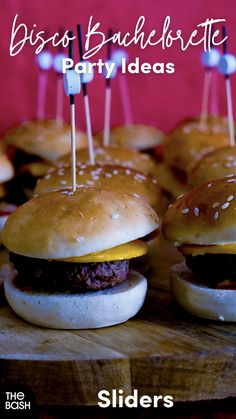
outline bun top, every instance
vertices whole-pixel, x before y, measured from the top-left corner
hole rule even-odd
[[[205,245],[212,245],[232,243],[236,243],[236,174],[228,177],[210,182],[196,187],[177,199],[173,205],[170,205],[163,219],[163,233],[166,239],[178,245],[190,244]]]
[[[202,184],[211,180],[219,179],[227,176],[231,174],[236,174],[236,147],[227,146],[227,147],[220,148],[206,155],[200,160],[191,167],[188,174],[188,184],[191,186],[196,186]]]
[[[151,158],[148,154],[139,152],[128,148],[124,148],[112,147],[98,147],[94,149],[94,152],[96,163],[100,165],[117,165],[125,167],[136,170],[145,174],[152,174],[155,178],[156,165],[155,160]],[[80,167],[81,164],[90,164],[89,155],[88,149],[84,149],[77,152],[77,163]],[[60,159],[59,165],[64,164],[70,165],[71,161],[71,156],[70,154]]]
[[[12,145],[19,149],[20,149],[29,154],[32,154],[49,161],[54,161],[66,154],[70,152],[71,134],[70,125],[54,120],[37,120],[33,121],[27,121],[16,127],[8,131],[4,140],[8,145]],[[78,149],[87,147],[87,136],[81,131],[77,131],[76,135],[77,147]]]
[[[220,147],[227,146],[229,142],[228,126],[219,122],[208,122],[204,129],[200,129],[200,123],[191,120],[190,122],[179,126],[168,137],[164,144],[164,157],[167,164],[183,171],[188,171],[190,165],[202,158],[206,154]]]
[[[3,183],[8,181],[13,178],[14,174],[14,169],[12,164],[6,155],[4,154],[0,151],[0,183]]]
[[[105,166],[93,165],[88,166],[82,165],[77,167],[77,188],[95,187],[100,189],[109,190],[119,190],[127,193],[131,193],[135,196],[139,197],[156,209],[161,206],[162,196],[161,188],[157,185],[157,181],[150,176],[143,174],[132,169],[126,168],[119,166],[115,166],[103,165]],[[38,181],[35,191],[35,193],[40,195],[46,193],[67,188],[71,189],[71,184],[72,172],[71,167],[52,169],[46,176]]]
[[[118,126],[111,128],[110,135],[110,143],[115,146],[131,148],[139,150],[145,150],[156,147],[163,143],[165,136],[158,128],[151,126],[139,124],[131,125],[126,125]],[[103,140],[103,132],[98,133],[96,136],[99,144],[102,144]]]
[[[5,246],[14,253],[30,257],[48,259],[66,258],[80,256],[114,247],[147,235],[158,227],[159,221],[155,211],[142,200],[119,191],[110,191],[91,189],[79,189],[74,193],[67,190],[49,193],[32,199],[18,208],[9,217],[4,227],[2,240]]]

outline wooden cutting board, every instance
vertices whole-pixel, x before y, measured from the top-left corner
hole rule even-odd
[[[99,330],[69,331],[55,331],[31,326],[13,314],[2,296],[0,307],[0,385],[25,384],[33,389],[38,405],[97,405],[97,392],[102,389],[123,389],[125,394],[131,394],[133,389],[138,389],[140,394],[156,395],[172,395],[175,401],[191,401],[231,397],[236,396],[236,325],[206,321],[193,318],[176,306],[169,291],[168,274],[170,265],[181,259],[176,251],[162,239],[152,252],[152,262],[145,274],[149,279],[149,290],[145,304],[138,316],[122,325]]]

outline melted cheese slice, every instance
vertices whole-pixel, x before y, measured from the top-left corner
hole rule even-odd
[[[141,240],[136,240],[131,242],[102,251],[98,252],[92,253],[78,257],[74,257],[63,259],[55,259],[66,262],[84,263],[103,262],[107,262],[115,260],[121,260],[135,258],[143,255],[147,253],[148,247],[146,243]]]
[[[48,163],[44,162],[33,162],[35,163],[30,163],[24,166],[24,170],[29,172],[32,176],[37,177],[41,177],[45,175],[48,171],[51,166]]]
[[[182,254],[186,255],[190,254],[194,256],[201,255],[203,255],[207,253],[218,254],[225,254],[223,253],[232,254],[236,254],[236,243],[228,243],[230,244],[214,245],[205,246],[197,245],[188,245],[179,247],[178,249]]]
[[[6,192],[4,187],[1,183],[0,186],[0,198],[3,198],[6,194]]]

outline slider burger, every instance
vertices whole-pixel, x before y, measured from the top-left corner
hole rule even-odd
[[[110,145],[125,148],[131,148],[136,150],[145,151],[161,146],[164,140],[165,136],[158,128],[151,126],[139,124],[126,124],[128,125],[116,126],[110,129]],[[103,132],[101,132],[95,136],[99,144],[102,144],[103,140]]]
[[[46,174],[52,163],[61,157],[70,152],[71,133],[70,129],[70,125],[53,120],[36,120],[32,121],[27,121],[7,132],[4,139],[4,143],[8,147],[8,151],[12,158],[16,171],[16,177],[12,183],[11,191],[16,204],[21,204],[32,197],[32,191],[35,187],[37,179]],[[82,132],[77,130],[76,139],[78,149],[87,147],[87,136]]]
[[[116,165],[125,167],[136,170],[145,174],[149,174],[155,177],[156,171],[157,166],[155,160],[151,158],[148,154],[139,152],[136,150],[125,148],[112,147],[98,147],[94,149],[94,154],[96,163],[100,165]],[[84,149],[77,152],[76,158],[78,166],[81,166],[81,164],[90,164],[89,153],[88,149]],[[69,154],[59,160],[58,165],[59,167],[71,164],[71,155]]]
[[[157,185],[157,180],[148,175],[145,175],[132,169],[119,166],[113,166],[105,165],[101,166],[97,165],[82,165],[77,167],[76,174],[77,184],[77,188],[95,187],[100,189],[111,190],[120,190],[126,193],[131,193],[138,198],[142,199],[156,210],[163,212],[165,209],[164,205],[166,202],[163,196],[161,188]],[[71,167],[58,168],[54,168],[43,178],[38,181],[35,191],[35,193],[40,195],[46,193],[68,188],[71,183],[72,173]]]
[[[9,193],[9,181],[13,178],[14,174],[14,169],[12,164],[6,155],[1,151],[0,152],[0,245],[1,243],[1,235],[3,227],[10,212],[11,213],[15,208],[16,207],[8,203]]]
[[[185,262],[175,265],[171,271],[171,287],[176,300],[185,309],[194,315],[209,319],[225,321],[236,321],[236,306],[235,302],[236,292],[236,198],[236,175],[206,183],[193,189],[178,199],[167,211],[163,220],[163,231],[164,237],[175,245],[185,258]]]
[[[217,149],[210,153],[204,156],[197,162],[191,167],[188,173],[188,186],[193,187],[202,184],[209,181],[222,178],[228,176],[232,174],[236,174],[236,148],[231,146],[227,146],[222,148]]]
[[[164,159],[166,163],[172,170],[175,176],[186,183],[188,169],[193,163],[199,160],[208,153],[213,151],[218,148],[226,146],[229,144],[228,126],[221,123],[215,122],[208,123],[203,127],[201,127],[199,122],[192,121],[187,124],[181,125],[170,134],[166,140],[164,146]]]
[[[3,234],[3,242],[10,252],[10,260],[18,273],[13,280],[8,279],[4,284],[6,297],[13,310],[24,319],[34,324],[51,328],[66,329],[74,329],[95,328],[109,326],[126,321],[137,313],[143,304],[147,287],[147,280],[140,274],[129,270],[129,260],[141,256],[147,252],[147,244],[140,239],[158,228],[158,218],[154,210],[140,199],[119,191],[110,191],[89,188],[77,190],[74,194],[69,190],[54,192],[35,197],[17,209],[7,220]]]

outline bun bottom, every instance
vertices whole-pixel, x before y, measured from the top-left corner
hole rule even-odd
[[[222,289],[215,289],[202,285],[197,284],[193,282],[193,276],[191,270],[187,268],[184,262],[182,262],[172,267],[170,275],[170,286],[176,301],[188,312],[195,316],[207,319],[231,322],[236,322],[236,306],[235,302],[236,294],[236,290]]]
[[[80,294],[62,294],[36,293],[23,291],[16,287],[11,279],[6,280],[4,284],[5,295],[9,304],[15,313],[30,323],[40,326],[56,329],[89,329],[106,327],[125,322],[136,314],[143,305],[147,289],[147,279],[136,271],[131,271],[128,279],[121,284],[108,289]]]

